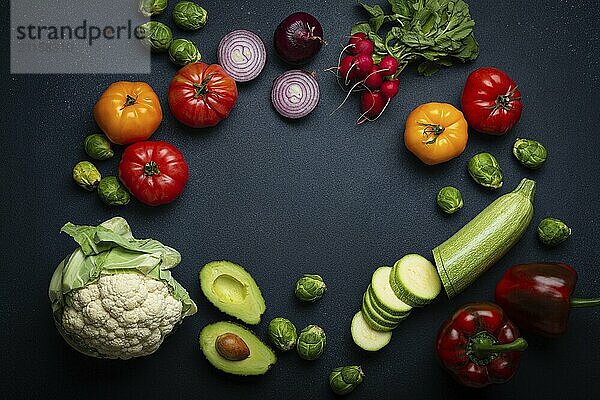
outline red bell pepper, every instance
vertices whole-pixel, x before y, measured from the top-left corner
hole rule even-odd
[[[551,337],[559,335],[566,331],[570,309],[600,305],[600,298],[584,299],[571,297],[577,278],[577,272],[567,264],[546,262],[540,263],[518,264],[508,269],[496,287],[495,296],[497,302],[511,319],[522,328],[532,332]]]
[[[494,303],[471,303],[463,306],[456,311],[452,317],[443,324],[437,338],[437,354],[441,363],[453,376],[459,383],[471,387],[482,387],[494,383],[504,383],[513,377],[518,367],[521,351],[527,349],[527,342],[519,336],[518,329],[506,318],[502,309]]]

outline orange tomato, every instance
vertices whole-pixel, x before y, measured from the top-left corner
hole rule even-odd
[[[158,97],[151,87],[146,82],[132,82],[120,81],[110,85],[95,104],[93,112],[95,120],[100,128],[113,143],[124,145],[148,139],[158,127],[162,119],[162,111]]]
[[[405,146],[425,164],[432,165],[447,161],[460,155],[465,149],[468,138],[468,125],[461,111],[450,104],[444,103],[427,103],[419,106],[410,113],[407,120],[404,135]]]

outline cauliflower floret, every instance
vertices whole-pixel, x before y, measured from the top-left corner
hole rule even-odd
[[[128,359],[134,357],[148,355],[156,351],[164,339],[181,319],[183,306],[181,302],[173,297],[165,283],[140,274],[132,273],[103,276],[96,282],[73,293],[71,305],[64,306],[62,324],[66,332],[71,335],[100,357]]]

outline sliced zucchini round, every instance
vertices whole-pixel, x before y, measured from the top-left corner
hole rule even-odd
[[[363,304],[363,306],[361,306],[361,310],[363,317],[367,323],[372,329],[383,332],[391,331],[397,326],[388,326],[384,325],[377,321],[373,319],[366,309]]]
[[[392,268],[387,266],[381,266],[373,274],[370,287],[372,291],[372,298],[385,310],[392,314],[399,315],[404,315],[410,311],[412,307],[398,298],[390,285],[390,275]]]
[[[400,315],[390,313],[384,309],[380,307],[374,299],[372,294],[372,290],[366,290],[368,291],[365,293],[366,299],[362,301],[365,302],[370,309],[383,320],[394,323],[399,323],[410,315],[410,312]]]
[[[369,306],[366,302],[366,296],[363,296],[363,301],[361,310],[366,321],[373,329],[383,331],[393,330],[398,326],[398,322],[390,322],[385,320],[375,313]]]
[[[357,346],[367,351],[377,351],[386,346],[390,342],[392,335],[392,331],[385,332],[373,330],[364,319],[361,310],[354,315],[351,324],[351,333],[353,340]]]
[[[407,254],[395,263],[389,277],[389,282],[392,289],[395,294],[401,301],[414,307],[421,307],[427,305],[437,297],[441,290],[441,282],[436,269],[432,263],[423,257],[417,254]]]
[[[391,315],[398,317],[402,319],[410,315],[410,310],[405,312],[394,311],[392,312],[389,307],[384,306],[380,300],[376,297],[373,289],[371,285],[369,285],[367,292],[370,297],[372,303],[376,309],[385,311]],[[411,306],[406,305],[407,307]]]

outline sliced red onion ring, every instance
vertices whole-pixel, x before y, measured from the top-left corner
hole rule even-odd
[[[283,116],[287,118],[297,119],[305,116],[312,112],[319,102],[320,94],[319,86],[317,80],[310,74],[304,71],[295,69],[297,70],[290,70],[277,77],[274,82],[271,93],[271,98],[274,108]]]
[[[218,49],[218,59],[219,63],[224,70],[231,75],[234,80],[238,82],[244,82],[251,81],[259,75],[265,66],[267,55],[265,46],[261,38],[251,31],[239,29],[231,32],[224,36],[220,42]]]

